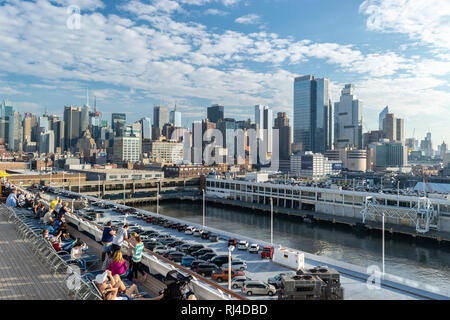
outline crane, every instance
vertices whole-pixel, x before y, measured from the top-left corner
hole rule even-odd
[[[426,185],[429,191],[427,192],[432,192],[434,191],[429,183],[426,178],[424,172],[423,168],[422,167],[421,173],[424,185],[424,193],[425,191],[425,185]]]

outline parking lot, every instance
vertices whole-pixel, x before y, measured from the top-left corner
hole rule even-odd
[[[94,210],[100,212],[103,217],[96,219],[94,223],[102,224],[110,220],[123,223],[124,219],[131,225],[140,225],[143,231],[156,231],[160,234],[167,234],[171,237],[182,241],[189,244],[201,244],[205,247],[213,249],[217,255],[228,255],[228,250],[227,239],[222,239],[217,242],[202,239],[198,236],[188,235],[175,229],[165,228],[160,225],[155,225],[136,218],[136,214],[128,214],[127,216],[112,209],[108,209],[91,205],[90,207],[82,210],[77,210],[77,213],[84,216],[85,212]],[[274,263],[270,260],[261,258],[260,254],[254,254],[250,253],[246,250],[238,250],[237,246],[232,253],[233,260],[238,259],[246,262],[247,268],[244,272],[246,277],[266,283],[270,277],[274,277],[280,273],[285,273],[292,272],[292,270]],[[341,283],[344,288],[344,299],[384,299],[393,300],[414,299],[414,297],[402,293],[395,290],[384,288],[377,290],[368,290],[367,286],[365,282],[345,275],[341,275]],[[312,268],[319,265],[316,261],[309,259],[305,259],[305,268]],[[251,299],[277,299],[276,295],[271,297],[259,295],[248,297]],[[145,214],[156,216],[157,214],[129,208],[127,210],[138,212],[145,212]],[[171,218],[159,214],[159,217],[164,218],[170,221]],[[227,280],[219,284],[227,288]],[[242,294],[241,289],[231,289],[234,291]],[[241,240],[239,236],[236,236],[237,241]],[[64,196],[61,192],[59,196]],[[185,222],[187,226],[190,223]]]

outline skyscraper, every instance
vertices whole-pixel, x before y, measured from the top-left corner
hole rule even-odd
[[[169,122],[175,127],[181,127],[181,112],[177,110],[177,106],[175,104],[174,111],[173,109],[170,113],[170,117]]]
[[[1,109],[0,130],[0,138],[4,139],[5,143],[7,143],[9,139],[8,134],[9,136],[9,126],[8,128],[9,122],[9,117],[14,113],[13,108],[12,102],[8,100],[4,100],[1,105]]]
[[[210,107],[208,107],[207,112],[207,119],[211,122],[217,123],[220,120],[224,119],[224,106],[223,106],[219,104],[215,104]]]
[[[260,105],[255,105],[255,121],[257,129],[257,138],[259,142],[260,147],[262,142],[267,153],[272,153],[273,121],[273,115],[272,111],[268,106]]]
[[[362,147],[362,102],[355,97],[354,92],[354,84],[346,84],[341,93],[340,101],[334,104],[335,126],[334,139],[334,144],[336,149],[341,149],[347,147],[351,147],[361,149]]]
[[[8,138],[9,150],[15,152],[22,151],[22,144],[23,136],[22,123],[21,114],[18,112],[14,112],[8,117],[9,119],[9,131]]]
[[[275,124],[274,129],[279,130],[279,137],[278,141],[279,151],[279,161],[280,159],[279,167],[281,171],[289,172],[290,166],[290,156],[292,152],[291,147],[291,128],[289,125],[289,119],[285,112],[278,112],[277,116],[275,119]]]
[[[389,112],[389,107],[387,106],[380,112],[379,117],[379,130],[383,130],[383,121],[386,116]]]
[[[145,117],[140,120],[142,132],[141,137],[142,135],[142,139],[149,140],[153,139],[152,138],[152,129],[151,120],[149,117]]]
[[[385,138],[390,140],[392,142],[399,142],[404,143],[404,120],[399,118],[396,118],[394,114],[390,113],[388,113],[383,120],[383,132],[385,136]]]
[[[153,111],[153,126],[159,129],[159,133],[161,133],[161,129],[163,128],[165,124],[169,122],[168,113],[168,107],[162,106],[154,106]]]
[[[122,113],[112,113],[111,118],[111,127],[114,131],[116,128],[116,127],[119,123],[121,124],[125,124],[126,122],[126,114]]]
[[[64,132],[65,150],[74,152],[78,138],[80,138],[80,132],[81,108],[75,107],[70,106],[70,107],[65,106],[64,111]]]
[[[310,75],[295,78],[294,83],[294,144],[299,144],[301,151],[311,151],[315,153],[319,152],[323,154],[331,146],[332,134],[332,106],[329,98],[328,83],[328,79],[325,78],[317,79]]]

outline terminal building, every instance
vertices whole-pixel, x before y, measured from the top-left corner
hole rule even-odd
[[[314,180],[319,180],[331,175],[339,174],[343,167],[342,161],[338,160],[330,160],[326,157],[319,153],[306,152],[304,153],[298,153],[291,155],[290,160],[290,173],[295,175],[301,178],[306,178]]]

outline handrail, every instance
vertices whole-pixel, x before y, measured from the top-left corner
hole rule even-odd
[[[166,258],[155,253],[145,248],[144,247],[144,252],[168,264],[185,273],[189,274],[198,280],[202,281],[218,290],[223,292],[230,296],[240,300],[248,300],[247,298],[240,295],[232,291],[227,288],[223,287],[208,279],[201,276],[196,273],[181,266],[171,261]],[[104,227],[99,225],[80,216],[72,212],[70,213],[66,213],[66,215],[73,216],[77,219],[82,221],[99,229],[103,231]],[[21,189],[21,191],[28,193],[28,190]],[[47,206],[49,205],[47,201],[43,200],[43,201]],[[104,201],[106,200],[101,200]]]

